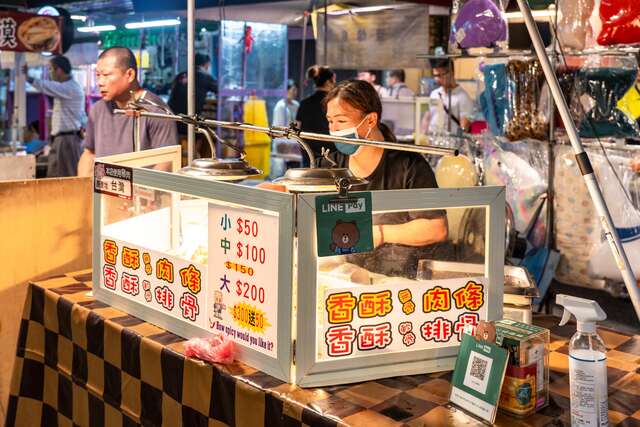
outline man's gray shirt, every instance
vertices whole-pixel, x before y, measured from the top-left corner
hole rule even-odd
[[[134,119],[125,115],[117,115],[113,112],[117,107],[114,101],[100,100],[91,107],[86,132],[84,147],[94,153],[96,157],[100,157],[130,152],[134,152]],[[175,121],[141,117],[141,150],[178,144],[177,131]],[[157,96],[147,91],[144,97],[156,104],[166,106],[164,102]],[[146,106],[150,112],[165,112],[160,109],[152,106]]]

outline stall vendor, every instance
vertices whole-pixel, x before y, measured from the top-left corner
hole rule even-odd
[[[360,265],[370,271],[388,275],[398,275],[415,278],[418,261],[431,255],[435,246],[448,237],[446,214],[441,210],[430,210],[373,214],[374,252],[349,256],[349,261]],[[416,153],[388,150],[376,147],[351,145],[342,143],[335,143],[337,151],[331,157],[338,167],[349,168],[354,175],[368,180],[366,190],[390,190],[424,188],[437,188],[435,175],[424,157]],[[386,125],[380,122],[382,107],[380,99],[372,85],[364,81],[350,80],[341,83],[328,93],[324,100],[331,135],[367,139],[377,141],[395,141],[395,137]]]
[[[114,110],[118,108],[125,108],[131,100],[147,100],[161,107],[146,106],[147,110],[154,112],[162,112],[166,105],[159,97],[141,88],[138,82],[136,58],[130,49],[122,47],[112,47],[101,53],[98,59],[96,70],[97,83],[102,99],[91,108],[85,138],[84,150],[78,165],[78,176],[92,176],[94,158],[134,151],[134,120],[124,115],[115,115]],[[141,123],[141,150],[178,144],[176,124],[171,121],[144,117],[139,119]]]

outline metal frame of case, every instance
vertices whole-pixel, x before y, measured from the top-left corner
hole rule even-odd
[[[277,359],[268,356],[240,345],[236,346],[238,359],[277,378],[290,381],[291,364],[292,360],[291,342],[292,288],[291,284],[293,273],[293,240],[294,222],[293,195],[263,190],[226,183],[209,181],[181,175],[141,168],[168,161],[172,161],[172,170],[178,170],[180,163],[180,146],[175,146],[102,158],[99,162],[133,167],[133,183],[172,193],[175,197],[181,194],[252,208],[271,211],[278,213],[279,228],[278,271],[278,326]],[[201,337],[212,336],[211,332],[108,291],[100,286],[100,280],[102,209],[102,194],[94,193],[93,202],[93,291],[96,298],[106,303],[124,310],[138,317],[184,337]]]
[[[319,193],[296,195],[263,190],[240,185],[206,180],[144,168],[163,162],[171,162],[173,172],[180,166],[180,147],[166,147],[158,149],[107,157],[97,160],[103,163],[133,167],[133,184],[172,193],[172,209],[180,201],[180,194],[251,208],[276,212],[279,219],[279,234],[277,359],[240,345],[237,346],[237,359],[282,380],[305,387],[353,382],[377,378],[453,369],[458,347],[408,351],[368,356],[360,356],[345,360],[316,362],[316,326],[317,270],[315,216],[315,198]],[[487,304],[490,321],[501,318],[502,310],[503,280],[505,193],[504,187],[476,187],[461,189],[426,189],[383,191],[372,191],[373,210],[377,212],[386,211],[471,207],[486,207],[485,274],[489,281]],[[94,294],[100,300],[184,337],[210,337],[211,332],[101,288],[102,194],[95,193],[93,200],[94,215],[93,260]],[[293,311],[293,296],[297,291],[297,309]],[[171,221],[178,221],[178,212],[174,209]]]
[[[345,360],[316,362],[316,331],[317,271],[315,213],[315,194],[299,195],[297,206],[298,255],[297,330],[295,383],[305,387],[348,383],[401,375],[408,375],[454,369],[458,346],[441,349],[426,349],[355,357]],[[485,207],[487,211],[487,223],[485,243],[485,274],[489,279],[488,304],[489,321],[502,318],[502,301],[504,285],[504,251],[505,187],[475,187],[460,189],[423,189],[383,191],[372,191],[373,212],[386,211],[471,207]]]

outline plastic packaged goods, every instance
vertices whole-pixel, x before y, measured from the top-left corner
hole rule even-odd
[[[625,67],[616,68],[610,67],[589,67],[581,69],[576,86],[579,97],[574,102],[580,101],[586,113],[580,124],[579,130],[582,137],[602,137],[611,136],[616,137],[635,136],[639,133],[636,123],[616,107],[617,103],[624,95],[636,80],[637,68]]]
[[[235,352],[234,343],[224,335],[216,335],[210,338],[193,338],[184,343],[184,349],[186,357],[193,357],[213,363],[229,364],[234,362]]]
[[[482,74],[484,78],[484,88],[480,93],[479,102],[490,131],[496,136],[502,136],[505,124],[510,118],[509,100],[508,97],[510,92],[509,87],[510,83],[507,77],[507,72],[506,63],[481,63]]]
[[[633,0],[600,0],[599,13],[602,26],[597,38],[597,43],[604,46],[620,44],[634,44],[640,42],[640,2]]]
[[[543,140],[548,137],[548,123],[538,104],[541,94],[541,89],[544,78],[540,63],[535,59],[515,59],[509,61],[506,68],[508,78],[514,85],[507,85],[510,114],[510,120],[504,124],[504,136],[512,141],[516,141],[528,138]]]
[[[604,161],[604,157],[600,155],[601,163],[597,171],[597,176],[613,221],[635,275],[636,279],[640,279],[640,211],[635,207],[618,180],[615,175],[616,171],[625,188],[629,188],[633,177],[636,174],[629,169],[629,158],[621,158],[610,153],[609,157],[616,170],[615,171]],[[602,237],[600,242],[596,245],[592,252],[589,264],[589,271],[592,276],[617,281],[622,281],[622,277],[611,252],[608,242]]]
[[[589,40],[593,38],[592,33],[592,27],[590,22],[590,18],[594,9],[594,0],[559,0],[558,9],[559,7],[558,37],[562,47],[565,49],[573,49],[582,50],[588,47]]]
[[[453,4],[452,22],[449,40],[449,53],[459,53],[460,49],[481,48],[489,48],[506,49],[508,40],[508,28],[506,19],[504,15],[504,8],[500,1],[486,0],[456,0]]]
[[[522,141],[515,143],[502,142],[487,138],[483,141],[484,157],[484,177],[486,185],[501,185],[506,187],[506,195],[507,203],[513,208],[516,230],[524,232],[533,215],[539,199],[540,195],[547,191],[548,160],[546,143],[533,140]],[[543,220],[536,224],[533,234],[532,243],[537,246],[544,240],[545,228]]]

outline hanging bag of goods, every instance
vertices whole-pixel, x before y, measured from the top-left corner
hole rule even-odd
[[[460,52],[460,49],[485,48],[506,49],[508,40],[507,24],[502,5],[491,0],[454,0],[452,22],[449,43],[449,53]]]
[[[507,65],[507,77],[513,83],[507,87],[510,113],[510,119],[505,122],[504,136],[511,141],[516,141],[528,138],[543,140],[547,138],[548,126],[548,120],[542,110],[545,106],[538,106],[541,96],[541,89],[544,76],[539,62],[534,59],[515,59],[509,61]]]
[[[600,0],[600,7],[599,11],[602,27],[597,39],[598,44],[603,45],[630,44],[640,43],[640,2],[637,0]]]
[[[563,49],[573,49],[582,50],[588,47],[592,47],[594,35],[590,19],[594,9],[594,0],[559,0],[558,9],[559,7],[558,38]]]
[[[639,130],[635,121],[618,108],[618,102],[633,85],[636,79],[638,69],[636,60],[633,56],[607,55],[594,55],[588,59],[578,73],[574,87],[574,92],[570,97],[572,110],[577,112],[580,136],[590,138],[638,136]]]

